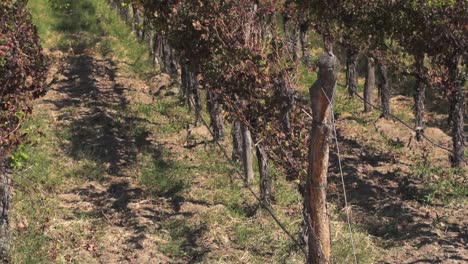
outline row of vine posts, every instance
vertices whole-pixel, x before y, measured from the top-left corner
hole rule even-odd
[[[241,0],[231,0],[224,4],[214,1],[164,1],[160,2],[110,0],[113,6],[134,30],[139,38],[148,43],[155,63],[162,71],[181,81],[181,95],[185,102],[194,112],[198,124],[202,110],[202,91],[206,91],[206,108],[210,118],[210,129],[216,142],[226,136],[222,111],[230,122],[233,147],[232,160],[241,164],[246,185],[251,185],[253,181],[253,151],[256,153],[260,177],[260,197],[263,206],[270,206],[272,199],[272,190],[268,167],[270,162],[284,171],[289,179],[301,179],[300,190],[304,198],[304,222],[300,239],[307,248],[307,263],[330,263],[330,241],[326,194],[329,143],[331,136],[331,112],[339,70],[339,62],[332,48],[332,41],[346,49],[346,86],[351,97],[357,93],[357,69],[358,55],[367,54],[366,76],[364,88],[364,111],[371,112],[372,92],[377,82],[382,117],[390,118],[390,70],[394,68],[392,60],[396,55],[386,46],[384,37],[377,34],[366,47],[355,44],[370,32],[357,28],[358,18],[355,22],[342,14],[343,10],[335,6],[319,1],[310,1],[322,6],[307,14],[300,10],[312,10],[309,3],[294,1],[293,8],[283,8],[289,4]],[[308,51],[308,35],[311,27],[324,37],[325,51],[317,60],[318,74],[316,82],[310,88],[310,100],[301,97],[293,88],[299,64],[310,65]],[[433,78],[424,65],[425,55],[417,55],[410,75],[416,76],[415,99],[416,124],[415,128],[417,140],[422,140],[423,128],[424,90]],[[463,96],[460,84],[449,92],[453,105],[451,115],[454,136],[453,165],[458,166],[462,163],[464,139],[460,137],[460,123],[463,124]],[[335,21],[344,21],[344,27],[359,33],[338,33],[333,30]],[[432,75],[441,74],[433,70]],[[312,112],[312,123],[308,118]],[[406,68],[397,72],[410,71]],[[404,2],[396,2],[405,7]],[[456,62],[449,65],[460,65]]]
[[[268,209],[273,199],[269,164],[273,164],[285,173],[288,179],[300,179],[299,189],[304,197],[304,221],[301,239],[308,252],[307,263],[330,263],[330,242],[326,204],[326,180],[331,124],[331,113],[338,71],[338,60],[332,49],[332,42],[345,50],[346,84],[350,96],[360,96],[357,92],[357,68],[359,56],[367,57],[366,79],[364,87],[364,111],[372,111],[372,91],[377,84],[379,95],[379,107],[384,118],[392,116],[390,109],[390,81],[393,75],[408,76],[414,79],[415,119],[414,131],[418,140],[424,140],[424,104],[426,89],[430,87],[445,95],[449,104],[449,122],[452,133],[451,163],[456,167],[464,166],[464,129],[466,69],[468,45],[466,22],[468,2],[462,0],[444,1],[379,0],[363,3],[359,1],[288,0],[284,1],[262,0],[191,1],[181,0],[108,0],[132,28],[140,39],[148,43],[155,65],[161,70],[181,82],[181,98],[195,113],[195,123],[202,122],[202,92],[206,92],[206,108],[210,117],[210,129],[216,142],[227,136],[225,123],[230,122],[233,145],[232,160],[243,168],[243,177],[247,186],[251,185],[254,177],[253,164],[255,151],[260,174],[260,203]],[[31,101],[45,93],[46,61],[41,52],[37,34],[25,6],[27,1],[3,0],[0,4],[0,198],[0,259],[8,262],[8,218],[11,182],[7,171],[9,155],[22,139],[19,130],[24,119],[31,110]],[[318,78],[310,89],[310,99],[304,98],[295,91],[300,65],[310,66],[308,37],[312,31],[324,37],[325,51],[318,59]]]

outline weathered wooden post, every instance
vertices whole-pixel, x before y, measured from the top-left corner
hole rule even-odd
[[[256,151],[259,170],[260,180],[260,197],[262,202],[264,206],[270,206],[271,202],[272,194],[272,190],[271,181],[268,164],[268,155],[264,147],[260,145],[256,145]]]
[[[306,182],[305,194],[306,218],[308,232],[308,252],[307,263],[330,263],[330,245],[329,222],[327,211],[326,196],[327,174],[329,155],[329,143],[331,134],[330,121],[331,109],[330,102],[333,102],[333,98],[337,79],[338,69],[338,60],[329,47],[327,52],[323,53],[318,60],[319,71],[317,80],[309,89],[313,113],[313,120],[310,135],[308,176]]]
[[[247,185],[251,185],[253,183],[254,179],[253,163],[252,150],[253,147],[251,133],[247,126],[245,124],[241,124],[242,138],[242,155],[243,155],[242,159],[242,163],[244,170],[244,179]]]

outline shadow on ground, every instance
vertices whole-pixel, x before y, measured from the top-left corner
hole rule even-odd
[[[128,92],[136,88],[123,86],[117,75],[117,66],[111,59],[100,59],[88,54],[83,50],[82,54],[70,56],[66,61],[63,80],[57,84],[54,92],[55,96],[49,96],[47,101],[55,106],[59,115],[59,131],[67,131],[60,136],[64,143],[65,153],[78,162],[91,161],[102,166],[104,176],[94,180],[86,175],[75,175],[91,182],[72,189],[69,193],[78,197],[78,201],[91,205],[92,210],[87,211],[77,205],[74,211],[77,217],[84,214],[93,219],[98,219],[122,230],[128,235],[122,235],[123,243],[127,245],[134,251],[142,250],[146,252],[149,242],[148,237],[161,229],[168,230],[172,239],[177,242],[177,247],[185,252],[184,258],[191,262],[200,260],[210,250],[196,242],[207,230],[203,224],[193,226],[185,220],[193,216],[193,212],[181,211],[181,204],[188,203],[210,206],[203,201],[187,200],[178,194],[188,186],[175,183],[170,185],[166,191],[160,192],[141,186],[138,180],[139,175],[137,170],[139,155],[145,153],[152,157],[151,165],[156,167],[152,172],[155,179],[162,179],[161,175],[169,174],[177,164],[164,160],[163,153],[167,152],[148,128],[149,121],[139,117],[129,108]],[[179,222],[176,226],[174,218]]]
[[[443,248],[443,252],[424,252],[418,254],[429,256],[435,256],[441,259],[459,259],[468,260],[464,255],[453,248],[464,249],[468,238],[467,228],[460,219],[439,219],[438,213],[443,214],[443,206],[430,207],[421,200],[426,194],[422,182],[409,177],[397,168],[401,166],[392,154],[374,150],[360,144],[355,140],[343,137],[339,132],[338,139],[342,153],[350,153],[341,155],[345,185],[347,190],[348,202],[353,206],[353,221],[370,234],[386,242],[388,246],[401,246],[409,244],[416,248],[421,248],[427,245],[437,245]],[[330,157],[331,184],[332,190],[329,195],[342,209],[344,206],[337,154],[331,146]],[[442,231],[437,221],[445,222]],[[425,263],[424,258],[411,263]],[[415,259],[421,258],[415,253]]]

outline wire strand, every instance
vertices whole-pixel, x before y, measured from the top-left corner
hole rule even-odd
[[[260,198],[255,192],[249,185],[245,185],[248,190],[261,205],[264,209],[265,208],[270,215],[276,223],[283,231],[294,243],[304,254],[307,258],[307,252],[305,249],[289,231],[276,215],[271,207],[263,202]],[[239,179],[242,179],[242,173],[237,166],[229,157],[225,148],[221,144],[218,140],[214,139],[214,140],[218,147],[222,152],[225,158],[239,176]],[[208,130],[212,137],[215,138],[214,132],[213,132],[204,118],[200,112],[199,117],[203,124]],[[194,103],[192,98],[189,99]]]
[[[343,196],[344,198],[347,223],[350,236],[350,241],[352,245],[352,249],[354,258],[354,263],[358,263],[355,247],[354,238],[351,223],[350,217],[349,213],[351,208],[348,205],[347,195],[346,188],[344,180],[344,174],[343,172],[340,151],[338,141],[337,133],[335,124],[334,111],[334,105],[333,103],[322,88],[321,89],[325,97],[329,103],[331,107],[331,114],[330,112],[334,135],[335,143],[337,151],[339,170],[342,184]]]
[[[361,100],[380,112],[383,113],[383,110],[379,107],[372,103],[367,100],[358,93],[357,92],[353,94],[355,95]],[[389,116],[403,125],[409,129],[414,132],[417,132],[417,130],[413,128],[408,124],[396,116],[391,113],[388,113]],[[451,153],[453,151],[452,150],[434,142],[434,141],[423,134],[420,135],[428,141],[428,142],[437,147]],[[341,84],[337,84],[340,85],[338,86],[345,87],[345,86]]]

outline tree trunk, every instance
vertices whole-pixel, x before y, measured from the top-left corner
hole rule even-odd
[[[232,160],[235,162],[240,162],[243,156],[243,139],[242,135],[241,122],[237,119],[233,121],[231,130],[232,142],[233,140]]]
[[[309,51],[308,34],[308,24],[306,23],[302,23],[300,26],[300,39],[301,57],[302,63],[305,65],[309,65],[310,61]]]
[[[144,41],[146,37],[146,33],[148,20],[144,14],[140,14],[142,15],[140,16],[142,21],[141,24],[139,36],[140,41]]]
[[[170,57],[171,55],[171,49],[166,38],[164,37],[163,36],[162,45],[162,60],[163,64],[162,71],[163,72],[171,75],[171,67],[170,69],[171,61]]]
[[[138,38],[141,39],[142,39],[143,33],[143,28],[141,15],[138,9],[136,8],[135,7],[134,22],[134,26],[136,30],[135,29]]]
[[[6,158],[0,156],[0,263],[9,263],[9,246],[10,242],[9,229],[9,219],[10,197],[10,189],[11,183],[9,174],[7,170]]]
[[[453,167],[461,167],[464,161],[464,146],[465,142],[464,131],[464,123],[465,95],[462,83],[461,82],[459,74],[458,65],[460,60],[459,56],[453,59],[449,68],[450,72],[450,78],[455,87],[453,91],[451,91],[450,96],[450,102],[451,106],[450,111],[451,111],[452,131],[453,151],[451,159]]]
[[[137,19],[138,14],[138,10],[136,6],[132,4],[132,19],[131,23],[132,27],[132,31],[136,33],[138,28],[138,17]]]
[[[252,141],[251,134],[249,130],[246,125],[242,124],[241,123],[242,139],[242,149],[243,147],[242,154],[243,154],[242,159],[242,163],[244,170],[244,179],[247,185],[253,184],[254,176],[252,157]]]
[[[224,136],[224,129],[223,122],[221,114],[221,110],[216,93],[211,90],[212,89],[207,89],[207,108],[210,115],[210,126],[213,132],[215,141],[221,140]]]
[[[190,108],[190,94],[189,71],[188,66],[186,63],[182,63],[181,66],[181,87],[180,92],[181,90],[181,96],[184,103],[184,104]]]
[[[153,58],[154,56],[154,44],[156,32],[153,30],[148,30],[147,36],[146,40],[149,48],[150,50],[150,54]]]
[[[283,28],[285,36],[286,42],[286,47],[289,54],[294,62],[297,61],[297,50],[298,38],[297,29],[296,25],[293,20],[290,19],[287,14],[283,13],[282,15],[283,19]]]
[[[380,99],[382,111],[381,117],[388,119],[390,112],[390,95],[389,82],[387,66],[383,63],[379,61],[380,82],[379,83]]]
[[[269,173],[268,162],[268,156],[264,148],[259,145],[257,145],[256,150],[257,157],[259,170],[260,180],[260,197],[262,201],[263,205],[267,206],[269,207],[271,203],[272,192],[271,181]]]
[[[321,55],[318,62],[319,70],[317,80],[310,89],[310,94],[313,118],[312,126],[310,132],[309,154],[308,161],[308,176],[306,180],[305,195],[305,204],[307,209],[308,239],[308,263],[318,263],[316,264],[330,263],[330,245],[329,222],[327,210],[326,196],[327,176],[329,153],[329,143],[331,134],[330,123],[331,109],[329,101],[333,102],[334,95],[338,71],[338,61],[331,51],[331,44],[327,43],[327,52]]]
[[[179,69],[178,56],[176,50],[170,46],[170,73],[173,77],[174,78],[178,78],[179,74]]]
[[[155,34],[154,36],[153,47],[153,63],[158,66],[160,71],[162,71],[162,48],[162,38],[159,34]]]
[[[279,96],[281,100],[280,119],[284,133],[290,137],[291,135],[291,130],[290,115],[292,107],[294,104],[294,98],[292,89],[286,81],[284,77],[283,79],[279,80],[278,86],[279,84],[278,90]]]
[[[421,141],[424,128],[424,111],[425,89],[425,84],[423,79],[421,75],[424,69],[424,55],[418,55],[416,59],[416,66],[418,73],[416,79],[416,84],[414,97],[415,103],[415,123],[416,137],[417,141]]]
[[[177,76],[178,76],[178,66],[177,57],[174,50],[170,45],[167,39],[165,38],[164,37],[162,48],[163,55],[162,57],[164,66],[163,67],[164,71],[163,72],[168,74],[172,76],[173,78]]]
[[[372,102],[372,95],[375,85],[375,63],[373,58],[368,56],[367,61],[367,68],[365,84],[364,89],[364,98],[366,102],[365,101],[364,104],[364,112],[369,112],[372,110],[372,106],[369,104],[365,102],[373,103]]]
[[[348,92],[349,96],[354,96],[354,95],[357,91],[357,71],[358,53],[352,49],[348,49],[347,52],[347,60],[346,65],[347,63],[346,80],[346,85],[348,89]]]
[[[111,5],[114,10],[118,10],[118,6],[120,5],[120,1],[116,0],[112,0],[111,3]]]
[[[126,5],[124,5],[120,4],[119,7],[119,12],[122,19],[127,23],[128,23],[129,19],[129,7]]]

